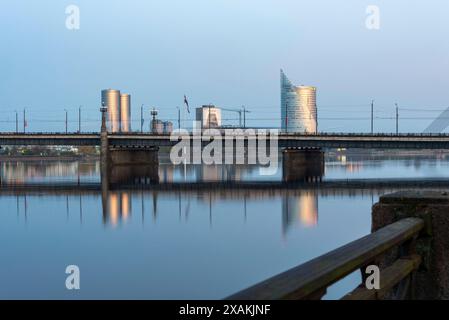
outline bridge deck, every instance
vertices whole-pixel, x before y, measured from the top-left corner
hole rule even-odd
[[[397,148],[408,149],[449,149],[449,135],[443,134],[434,135],[432,134],[403,134],[399,135],[385,134],[372,135],[364,134],[318,134],[314,135],[296,134],[279,134],[278,139],[278,146],[282,148],[287,147],[309,147],[332,148],[366,148],[393,149]],[[76,146],[89,145],[96,146],[100,145],[100,133],[71,133],[67,134],[57,133],[0,133],[0,145],[71,145]],[[110,146],[173,146],[179,141],[175,139],[170,139],[170,135],[161,135],[135,133],[131,134],[108,134]],[[232,139],[241,139],[249,135],[237,135]],[[180,136],[180,139],[192,139],[192,136]],[[203,139],[203,144],[208,142]],[[194,136],[193,139],[199,139]]]

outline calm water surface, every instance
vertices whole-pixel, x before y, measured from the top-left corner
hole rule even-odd
[[[97,191],[12,191],[4,187],[0,195],[0,239],[2,244],[0,274],[0,298],[64,298],[185,299],[210,299],[221,298],[349,242],[369,233],[371,226],[370,208],[381,194],[392,190],[323,190],[319,189],[239,191],[233,190],[179,191],[124,190],[114,189],[105,194]],[[385,157],[335,157],[327,161],[325,179],[377,178],[434,178],[449,177],[449,162],[444,155],[390,159]],[[99,164],[94,161],[57,162],[0,162],[2,184],[62,183],[66,182],[99,183]],[[177,167],[162,165],[159,171],[161,182],[191,181],[280,179],[281,173],[273,177],[259,177],[257,168],[233,167]],[[357,272],[330,288],[326,299],[337,298],[357,285],[361,278]],[[65,288],[65,267],[72,264],[79,265],[81,272],[81,290],[71,292]]]

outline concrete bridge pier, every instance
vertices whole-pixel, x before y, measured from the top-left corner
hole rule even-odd
[[[100,156],[101,166],[102,168],[106,167],[109,162],[109,146],[107,129],[106,124],[106,116],[107,108],[105,107],[101,107],[100,109],[102,116],[102,121],[100,135],[100,139],[101,143],[100,148]]]
[[[159,182],[158,168],[159,170],[158,152],[159,148],[150,146],[130,146],[118,147],[109,145],[108,134],[106,124],[106,116],[107,108],[103,106],[100,110],[102,114],[101,135],[100,133],[101,143],[101,154],[100,158],[101,170],[101,180],[103,192],[106,194],[111,184],[150,184]]]
[[[109,148],[110,167],[109,172],[109,180],[110,184],[131,184],[135,185],[142,184],[150,184],[159,183],[159,172],[158,147],[147,147],[135,146],[133,147],[113,147]]]
[[[101,180],[102,202],[102,209],[103,223],[105,223],[107,217],[108,207],[109,180],[109,148],[108,135],[106,125],[106,116],[107,108],[103,106],[100,109],[102,115],[102,119],[100,135],[100,139],[101,143],[100,148],[100,174]]]
[[[282,151],[283,182],[320,182],[325,171],[324,160],[324,152],[319,148],[287,148]]]

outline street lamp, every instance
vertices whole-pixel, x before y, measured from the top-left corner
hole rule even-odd
[[[27,123],[26,120],[26,110],[24,107],[23,112],[23,131],[25,134],[26,130]]]
[[[104,131],[106,134],[107,130],[106,121],[107,107],[106,107],[104,102],[102,102],[102,105],[100,109],[101,115],[102,116],[101,123],[101,130],[102,134]]]
[[[18,113],[16,109],[15,111],[15,123],[16,133],[18,133]]]
[[[400,134],[399,133],[399,108],[398,103],[395,103],[396,109],[396,135]]]
[[[64,108],[65,114],[65,132],[67,135],[68,131],[68,111],[65,109]]]
[[[78,119],[78,133],[81,133],[81,109],[82,105],[79,106]]]
[[[141,111],[140,109],[141,113],[141,133],[143,133],[143,125],[144,121],[143,116],[143,110],[144,104],[141,105]]]

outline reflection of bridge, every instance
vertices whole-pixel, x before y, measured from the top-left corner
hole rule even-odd
[[[178,213],[179,217],[188,220],[189,212],[196,209],[196,202],[208,204],[209,212],[209,223],[213,225],[214,215],[214,204],[224,200],[239,200],[242,205],[243,222],[247,220],[247,208],[250,203],[258,203],[262,200],[275,201],[281,201],[282,207],[282,233],[286,235],[293,226],[312,227],[318,223],[319,211],[319,199],[330,197],[367,197],[373,199],[377,196],[390,192],[403,189],[417,189],[446,190],[449,185],[449,180],[429,180],[418,181],[408,180],[386,181],[369,180],[347,181],[326,181],[321,184],[300,184],[262,183],[258,182],[244,183],[239,182],[227,183],[195,183],[191,184],[179,183],[161,184],[152,186],[144,185],[140,187],[132,186],[114,186],[110,189],[103,188],[99,183],[73,184],[62,183],[54,185],[48,184],[0,185],[0,195],[16,196],[17,200],[17,213],[23,210],[26,220],[28,208],[27,201],[28,197],[48,195],[58,197],[65,197],[67,216],[69,216],[69,198],[78,202],[80,222],[82,223],[83,209],[82,199],[86,196],[102,198],[103,223],[112,226],[126,222],[132,215],[136,215],[144,224],[145,215],[149,213],[154,221],[158,218],[160,209],[158,203],[162,199],[169,197],[171,203],[176,203],[169,211]],[[23,205],[19,209],[19,201],[23,201]],[[163,213],[168,213],[166,209]]]
[[[300,193],[306,191],[315,191],[321,195],[358,195],[367,194],[373,191],[383,192],[406,188],[411,189],[438,189],[447,190],[449,186],[449,179],[445,178],[438,179],[432,178],[424,179],[352,179],[348,180],[342,179],[326,180],[319,183],[287,183],[279,181],[230,181],[222,182],[218,181],[206,182],[185,182],[164,183],[149,185],[144,184],[140,185],[127,184],[113,185],[108,186],[110,191],[125,191],[130,190],[148,192],[156,192],[160,194],[187,193],[196,193],[201,192],[214,193],[223,198],[239,197],[243,194],[268,197],[286,193]],[[70,183],[64,182],[62,183],[52,183],[6,184],[0,185],[0,194],[33,194],[33,192],[44,194],[97,194],[102,192],[102,183]]]
[[[286,134],[280,133],[278,137],[278,144],[279,148],[294,147],[341,148],[375,148],[392,149],[396,148],[409,149],[449,149],[449,135],[443,134],[402,134],[398,135],[388,134],[328,134],[322,133],[314,135],[296,134]],[[30,133],[26,134],[6,133],[0,133],[0,145],[67,145],[82,146],[86,145],[99,146],[101,143],[100,133],[74,133],[70,134],[52,133]],[[173,146],[178,141],[171,141],[169,135],[160,135],[136,133],[134,134],[108,134],[109,146]],[[182,136],[193,140],[202,138],[199,136],[190,136]],[[235,136],[235,140],[244,138],[245,135]]]

